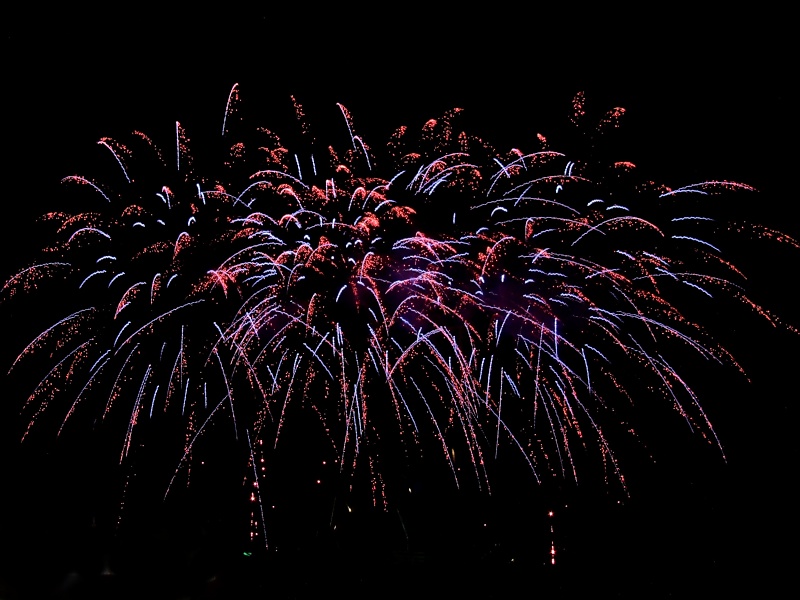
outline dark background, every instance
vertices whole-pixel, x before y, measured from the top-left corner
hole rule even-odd
[[[191,133],[219,127],[229,89],[237,82],[251,111],[291,117],[291,94],[304,104],[310,121],[340,122],[336,101],[348,107],[365,138],[377,145],[399,124],[414,127],[454,106],[462,107],[474,131],[500,148],[523,144],[539,131],[557,143],[575,93],[582,90],[596,110],[626,107],[626,159],[679,184],[711,179],[739,180],[760,189],[759,199],[743,212],[753,220],[800,236],[796,207],[796,124],[787,18],[766,11],[701,16],[677,10],[651,9],[647,12],[543,10],[510,6],[369,9],[340,6],[244,10],[230,5],[184,15],[117,9],[105,13],[78,9],[41,13],[21,9],[3,19],[4,122],[2,279],[25,263],[26,223],[51,205],[61,176],[82,172],[95,140],[135,130],[170,132],[177,120]],[[746,588],[765,594],[791,584],[796,538],[793,493],[796,384],[791,376],[798,359],[798,339],[742,313],[711,315],[722,340],[748,371],[750,383],[734,373],[712,373],[698,388],[727,452],[727,460],[672,421],[654,435],[651,450],[657,460],[632,461],[628,475],[631,497],[566,487],[559,495],[522,489],[491,499],[466,494],[428,498],[428,504],[408,509],[405,534],[391,514],[349,526],[344,534],[246,558],[225,516],[227,505],[186,497],[183,507],[152,507],[115,537],[108,525],[116,500],[102,496],[105,460],[84,449],[59,450],[20,446],[18,414],[26,392],[9,385],[0,386],[0,598],[79,597],[103,586],[119,585],[116,594],[212,597],[252,590],[299,596],[348,590],[352,594],[412,592],[423,597],[432,590],[475,591],[482,597],[505,597],[521,585],[530,596],[563,597],[595,591],[609,597],[683,597],[689,589],[713,596]],[[798,254],[759,244],[732,252],[750,278],[752,296],[799,326],[794,292]],[[16,325],[4,316],[3,373],[20,348]],[[547,564],[552,540],[558,549],[556,566]],[[104,566],[117,575],[101,577]]]

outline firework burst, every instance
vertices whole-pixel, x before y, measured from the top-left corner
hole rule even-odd
[[[554,477],[578,482],[585,470],[598,470],[625,490],[625,478],[614,437],[636,433],[627,419],[638,405],[659,399],[722,452],[722,445],[684,371],[695,360],[741,367],[687,312],[698,300],[733,298],[777,324],[779,320],[748,298],[740,270],[725,258],[720,243],[737,228],[716,221],[711,200],[756,192],[747,184],[714,180],[677,188],[641,179],[633,163],[599,158],[603,139],[617,130],[625,110],[613,109],[592,124],[581,93],[574,98],[572,121],[587,143],[568,152],[554,151],[542,135],[523,141],[531,147],[501,151],[457,129],[461,111],[456,108],[414,130],[401,126],[378,151],[361,137],[347,108],[339,106],[347,142],[343,150],[321,143],[312,134],[301,105],[295,102],[295,150],[270,129],[246,127],[239,115],[237,85],[226,103],[221,134],[222,159],[216,176],[192,162],[189,139],[176,123],[173,152],[163,154],[147,135],[135,131],[129,141],[99,140],[118,180],[107,184],[78,174],[62,180],[70,205],[87,209],[43,216],[53,240],[41,259],[12,276],[1,290],[6,303],[59,291],[59,303],[38,303],[34,317],[48,322],[22,349],[10,369],[46,364],[23,407],[28,438],[44,415],[57,413],[59,435],[81,414],[122,427],[117,449],[120,463],[135,466],[135,451],[161,422],[177,429],[167,493],[188,482],[199,441],[224,436],[242,447],[242,479],[254,510],[252,535],[268,539],[267,507],[279,448],[293,438],[320,452],[341,493],[364,493],[384,510],[422,462],[439,464],[454,487],[473,486],[490,493],[496,465],[511,460],[537,482]],[[751,227],[754,233],[797,248],[797,242],[776,232]]]

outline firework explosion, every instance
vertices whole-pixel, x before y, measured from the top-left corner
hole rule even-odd
[[[191,158],[189,139],[176,123],[174,150],[166,154],[145,134],[135,131],[128,141],[99,140],[115,173],[107,183],[77,174],[63,179],[66,206],[86,209],[45,214],[41,223],[53,240],[40,259],[12,276],[1,290],[5,304],[29,302],[37,323],[50,319],[20,351],[10,371],[39,374],[23,407],[26,439],[53,414],[59,436],[82,418],[112,431],[118,463],[136,471],[136,456],[154,435],[170,435],[161,459],[171,466],[165,493],[189,485],[196,462],[222,438],[241,447],[241,478],[254,515],[251,535],[267,544],[272,475],[283,445],[309,447],[342,494],[366,496],[384,510],[422,464],[436,463],[455,488],[470,486],[490,493],[497,463],[512,462],[538,483],[554,478],[576,481],[592,470],[626,490],[614,438],[637,435],[628,418],[640,404],[664,403],[722,452],[723,447],[684,371],[696,360],[741,367],[686,311],[699,302],[722,297],[736,300],[775,323],[779,321],[745,295],[743,273],[723,256],[719,240],[741,231],[710,216],[711,199],[756,192],[746,184],[711,180],[675,189],[641,178],[631,162],[606,160],[599,147],[618,127],[625,110],[616,108],[591,124],[582,93],[575,96],[571,121],[586,144],[569,152],[552,151],[543,135],[525,141],[532,147],[501,152],[455,128],[462,111],[455,109],[413,131],[402,126],[379,151],[361,138],[347,109],[339,105],[346,142],[343,150],[318,142],[297,102],[294,146],[269,129],[245,127],[238,108],[238,85],[226,103],[221,134],[224,150],[214,179]],[[754,233],[797,248],[797,242],[776,232],[751,227]]]

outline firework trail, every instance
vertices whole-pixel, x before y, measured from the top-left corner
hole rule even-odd
[[[44,414],[59,413],[59,433],[80,413],[120,422],[119,462],[129,461],[158,419],[179,428],[169,489],[188,481],[197,445],[213,429],[244,447],[242,476],[255,510],[253,536],[268,538],[265,511],[275,451],[290,438],[315,439],[336,466],[336,475],[353,494],[363,484],[376,507],[389,507],[396,472],[430,461],[440,462],[455,486],[473,485],[490,492],[493,466],[511,453],[537,482],[553,476],[578,481],[583,469],[598,469],[624,489],[625,481],[613,437],[634,428],[623,420],[636,405],[658,397],[722,452],[722,445],[684,371],[696,359],[740,368],[734,358],[685,313],[699,299],[733,298],[776,324],[780,321],[745,295],[743,273],[725,258],[719,242],[734,229],[713,219],[712,199],[756,192],[748,185],[726,181],[703,182],[675,189],[640,179],[632,162],[606,160],[598,150],[619,125],[625,110],[614,109],[592,124],[581,93],[574,98],[572,122],[588,143],[568,152],[553,151],[542,135],[526,141],[531,147],[503,152],[456,129],[461,110],[454,109],[414,130],[401,126],[379,151],[369,146],[342,105],[344,148],[317,141],[297,101],[294,150],[270,129],[245,127],[238,110],[238,86],[233,86],[222,123],[223,169],[213,177],[193,164],[185,131],[176,123],[174,151],[163,154],[146,135],[135,131],[129,142],[100,139],[117,174],[109,186],[78,174],[63,179],[70,206],[87,205],[86,211],[44,215],[55,241],[38,261],[12,276],[1,290],[6,303],[67,287],[57,305],[43,304],[49,323],[20,351],[11,371],[29,363],[48,365],[24,405],[27,438]],[[776,232],[752,230],[797,249],[797,241]]]

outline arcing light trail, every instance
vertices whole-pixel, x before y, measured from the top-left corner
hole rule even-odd
[[[136,131],[128,144],[102,139],[123,177],[119,188],[76,175],[63,179],[68,206],[85,205],[85,211],[49,213],[42,219],[53,239],[40,261],[21,269],[1,290],[6,304],[58,290],[61,297],[29,317],[44,321],[44,329],[22,351],[11,366],[52,362],[25,402],[26,436],[45,414],[59,414],[57,434],[65,436],[69,420],[99,417],[99,426],[125,414],[119,462],[135,467],[135,447],[146,442],[146,424],[164,418],[179,425],[180,452],[165,458],[175,466],[168,489],[188,477],[202,436],[231,436],[245,446],[242,474],[260,522],[252,534],[266,538],[265,503],[270,495],[269,458],[285,436],[321,437],[337,459],[339,475],[352,491],[364,483],[376,507],[392,503],[398,455],[439,461],[458,487],[468,482],[489,492],[492,472],[507,458],[503,445],[520,456],[536,482],[553,475],[577,482],[586,467],[599,469],[625,489],[625,480],[613,437],[634,428],[621,422],[636,404],[664,401],[721,451],[723,446],[683,370],[693,359],[739,367],[734,358],[682,312],[697,298],[733,297],[777,323],[777,319],[745,296],[743,274],[724,257],[716,238],[729,234],[695,202],[681,214],[683,200],[757,193],[751,186],[727,181],[704,182],[675,189],[635,178],[635,165],[625,160],[598,165],[549,148],[543,135],[528,141],[532,150],[501,152],[454,128],[459,109],[425,123],[418,137],[401,126],[382,152],[373,150],[355,131],[352,115],[339,104],[351,146],[341,152],[311,137],[300,104],[294,103],[301,130],[301,150],[291,151],[272,130],[245,127],[238,117],[238,86],[233,87],[225,108],[221,136],[228,153],[218,174],[195,169],[185,131],[176,123],[176,152],[172,169],[149,137]],[[602,118],[596,132],[611,136],[624,111],[615,108]],[[574,125],[586,126],[585,98],[579,93],[574,100]],[[776,242],[799,248],[795,239],[761,229]],[[210,431],[211,424],[228,420],[232,426]]]

